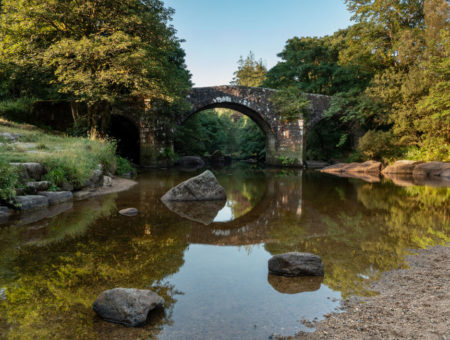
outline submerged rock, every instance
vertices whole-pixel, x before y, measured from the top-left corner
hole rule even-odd
[[[181,202],[177,201],[163,201],[167,208],[178,215],[182,217],[201,224],[205,225],[209,225],[213,223],[214,219],[219,211],[223,208],[226,202],[225,200],[217,201],[204,201],[200,202],[196,201]]]
[[[133,327],[141,325],[145,323],[150,311],[157,307],[163,306],[165,300],[153,291],[141,289],[115,288],[103,292],[99,295],[93,305],[93,310],[102,318],[110,322],[118,323]]]
[[[175,164],[184,168],[201,168],[205,166],[205,164],[204,160],[200,157],[196,156],[183,156],[182,158],[181,156]]]
[[[292,252],[276,255],[271,258],[268,263],[269,273],[274,275],[295,276],[324,276],[324,270],[321,258],[318,256],[310,253]]]
[[[191,178],[179,184],[168,191],[161,199],[164,201],[198,201],[221,200],[226,200],[226,193],[224,188],[220,185],[212,172],[208,170],[197,176],[192,178]]]
[[[138,214],[138,209],[134,208],[127,208],[119,210],[119,214],[125,216],[130,216],[128,217],[134,216]]]

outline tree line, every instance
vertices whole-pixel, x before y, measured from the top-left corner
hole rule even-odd
[[[262,86],[281,90],[275,101],[287,114],[286,120],[304,110],[307,105],[303,92],[333,95],[332,102],[324,120],[308,133],[306,154],[309,159],[344,159],[348,160],[373,159],[389,160],[399,158],[430,160],[450,160],[450,32],[450,6],[446,0],[345,0],[354,24],[325,37],[294,37],[288,40],[279,55],[282,60],[269,70],[252,54],[239,60],[232,84],[247,86]],[[150,99],[151,105],[169,122],[172,115],[187,108],[184,99],[192,84],[184,60],[185,55],[175,30],[170,23],[173,12],[159,0],[64,0],[1,0],[0,5],[0,113],[26,111],[34,100],[66,100],[72,103],[86,103],[87,111],[80,119],[88,128],[104,129],[112,106],[129,97],[144,97]],[[198,117],[178,133],[186,138],[182,153],[189,153],[187,146],[198,147],[198,139],[213,139],[217,136],[206,131],[219,123],[228,124],[221,115],[213,115],[209,119]],[[263,138],[254,136],[259,145],[251,145],[252,153],[260,154],[264,147]],[[221,145],[228,137],[214,140],[205,143]],[[242,123],[237,129],[244,136]],[[188,133],[199,128],[198,135]],[[75,119],[78,105],[73,105]],[[206,145],[201,151],[211,148]]]
[[[313,159],[345,158],[349,160],[406,158],[428,160],[450,160],[450,6],[446,0],[346,0],[347,7],[353,13],[352,20],[356,23],[345,29],[339,30],[332,35],[323,37],[294,37],[288,40],[282,52],[278,55],[282,60],[269,70],[262,71],[265,65],[251,54],[245,60],[241,58],[234,82],[239,85],[260,86],[284,90],[333,95],[331,107],[326,114],[326,119],[308,133],[307,148],[307,157]]]

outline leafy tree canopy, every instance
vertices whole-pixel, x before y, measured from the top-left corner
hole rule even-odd
[[[183,98],[190,85],[190,76],[184,65],[184,53],[180,47],[180,40],[176,38],[174,29],[169,23],[174,10],[165,8],[161,0],[125,0],[121,1],[109,0],[101,1],[85,0],[3,0],[0,21],[0,59],[6,67],[2,67],[2,74],[22,79],[31,74],[23,88],[29,87],[28,81],[35,81],[38,85],[43,84],[73,100],[85,102],[96,110],[123,98],[137,96],[174,102]]]
[[[257,87],[262,85],[266,78],[267,69],[262,60],[256,60],[253,52],[251,50],[249,54],[245,59],[241,56],[238,62],[238,70],[234,74],[234,78],[232,82],[233,85]]]

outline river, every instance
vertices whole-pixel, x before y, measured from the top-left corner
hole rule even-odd
[[[341,299],[354,295],[372,295],[369,285],[385,271],[404,266],[404,255],[411,249],[450,242],[449,209],[450,188],[398,186],[387,180],[373,184],[357,179],[340,178],[312,171],[263,169],[248,165],[235,164],[231,167],[212,170],[227,192],[227,202],[166,205],[159,199],[169,188],[201,171],[161,170],[150,171],[137,176],[138,185],[124,192],[67,204],[51,217],[35,222],[25,217],[8,225],[0,226],[0,339],[32,338],[53,339],[266,339],[274,334],[292,335],[301,330],[308,331],[310,322],[338,309]],[[92,311],[92,304],[101,291],[116,287],[151,288],[166,300],[164,309],[151,312],[147,325],[137,328],[129,328],[103,321]],[[287,278],[268,275],[267,261],[273,255],[289,251],[310,252],[322,256],[325,269],[324,278]],[[136,207],[140,212],[138,216],[126,217],[118,214],[118,209]]]

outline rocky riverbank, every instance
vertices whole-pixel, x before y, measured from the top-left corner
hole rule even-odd
[[[402,186],[417,185],[440,186],[450,186],[450,162],[425,162],[406,160],[399,160],[390,165],[384,167],[382,163],[377,161],[368,161],[361,163],[356,162],[348,163],[338,163],[321,168],[319,171],[342,177],[357,178],[373,183],[380,182],[383,177],[393,182],[394,184]]]
[[[394,270],[384,273],[380,280],[372,284],[371,288],[380,294],[369,298],[354,297],[344,301],[342,305],[344,312],[328,314],[324,320],[313,325],[316,329],[313,333],[303,332],[285,339],[416,339],[450,339],[450,248],[446,246],[437,246],[424,250],[412,251],[413,254],[406,258],[410,268]]]

